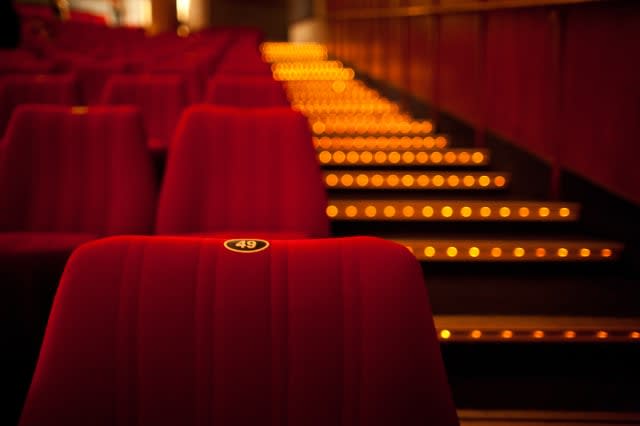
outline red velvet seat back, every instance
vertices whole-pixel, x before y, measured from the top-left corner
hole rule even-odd
[[[154,140],[152,146],[166,148],[170,142],[183,109],[187,106],[188,102],[186,87],[179,76],[139,75],[117,75],[111,77],[107,83],[102,94],[101,103],[106,104],[129,104],[138,106],[142,112],[149,138]]]
[[[206,233],[232,231],[280,232],[317,237],[328,235],[328,220],[326,216],[326,195],[307,120],[299,113],[287,108],[242,109],[209,105],[198,105],[187,108],[180,121],[171,147],[159,203],[156,227],[157,234]]]
[[[145,144],[146,140],[139,111],[131,107],[93,107],[89,109],[38,105],[25,105],[17,108],[8,127],[0,163],[0,220],[0,231],[74,232],[104,235],[119,233],[149,233],[153,224],[155,185],[151,163]]]
[[[21,426],[60,425],[72,426],[259,425],[323,426],[332,425],[413,425],[452,426],[457,424],[419,263],[404,247],[383,240],[363,237],[321,240],[273,241],[267,249],[251,254],[232,252],[223,247],[223,240],[161,237],[117,237],[85,244],[72,255],[59,286],[32,384],[22,413]]]
[[[80,95],[78,85],[74,76],[70,74],[68,75],[9,75],[0,77],[0,135],[3,135],[14,108],[18,105],[32,103],[66,105],[74,105],[79,103],[80,99]]]
[[[208,83],[205,101],[213,104],[243,107],[285,107],[290,105],[284,89],[281,83],[268,76],[242,76],[238,77],[232,76],[218,75],[210,79]]]

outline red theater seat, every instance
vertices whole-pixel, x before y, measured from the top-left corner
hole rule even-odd
[[[18,105],[31,103],[48,104],[69,105],[69,106],[78,104],[80,100],[79,88],[76,79],[72,74],[66,75],[9,75],[0,77],[0,135],[3,135],[14,108]]]
[[[325,212],[327,200],[307,120],[299,113],[287,108],[242,109],[209,105],[198,105],[187,108],[178,125],[169,153],[164,181],[160,196],[156,226],[156,234],[214,233],[223,232],[281,233],[288,236],[322,237],[328,235],[328,220]]]
[[[404,247],[380,239],[363,237],[320,240],[273,241],[265,250],[249,254],[229,251],[219,239],[154,237],[115,237],[86,244],[77,250],[68,263],[55,300],[38,363],[20,421],[21,426],[65,425],[70,426],[105,426],[135,424],[140,426],[189,425],[354,425],[453,426],[457,423],[419,263]]]
[[[234,76],[218,75],[209,79],[208,83],[205,101],[213,104],[243,107],[285,107],[290,105],[283,86],[280,82],[276,81],[271,76]]]
[[[69,255],[76,246],[103,235],[148,233],[152,231],[155,208],[155,184],[140,113],[133,107],[99,107],[84,109],[56,106],[24,105],[17,108],[8,127],[0,158],[0,278],[3,294],[0,300],[0,333],[3,337],[3,349],[0,354],[0,372],[5,392],[14,403],[22,401],[34,366],[52,298],[64,265]],[[17,415],[0,411],[0,424],[14,424]]]
[[[183,81],[179,76],[160,75],[117,75],[111,77],[105,87],[101,99],[102,104],[128,104],[138,106],[142,112],[149,140],[149,146],[155,151],[166,151],[170,142],[183,109],[188,105],[188,99],[186,87]]]

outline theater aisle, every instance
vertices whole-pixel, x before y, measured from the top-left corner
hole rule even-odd
[[[261,47],[266,60],[272,63],[273,76],[284,83],[293,106],[308,116],[329,197],[328,213],[334,235],[377,235],[403,244],[421,261],[458,409],[466,409],[468,423],[500,423],[482,410],[536,410],[549,413],[564,411],[591,413],[581,417],[547,416],[560,424],[613,421],[612,412],[623,412],[636,420],[631,413],[640,411],[640,366],[640,294],[637,241],[627,241],[618,234],[592,225],[595,217],[607,217],[606,207],[593,202],[586,205],[576,200],[550,199],[536,188],[544,186],[544,177],[533,173],[532,160],[515,151],[474,147],[463,128],[448,126],[446,134],[429,119],[407,111],[383,93],[382,88],[358,78],[357,71],[328,56],[326,47],[319,44],[266,43]],[[521,416],[519,424],[535,424],[546,418]]]

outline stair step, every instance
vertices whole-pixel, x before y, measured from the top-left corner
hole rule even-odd
[[[474,262],[539,262],[612,261],[618,259],[623,250],[623,245],[618,242],[589,240],[576,241],[548,240],[491,240],[479,239],[475,240],[429,239],[425,238],[397,239],[393,238],[393,241],[406,246],[420,261]]]
[[[362,220],[371,221],[521,221],[563,221],[568,222],[578,220],[580,205],[575,203],[565,202],[535,201],[443,200],[393,199],[331,199],[327,208],[327,215],[332,219],[354,221]]]
[[[311,124],[314,134],[319,135],[366,135],[409,135],[414,136],[431,134],[434,129],[433,123],[428,120],[404,120],[398,119],[381,121],[376,115],[340,115],[339,117],[324,120],[320,119],[312,120]]]
[[[449,143],[447,136],[443,135],[430,135],[422,137],[419,136],[411,137],[406,136],[402,137],[393,136],[389,137],[315,137],[313,140],[316,149],[332,150],[381,150],[385,151],[402,149],[403,150],[429,150],[444,149],[448,147]]]
[[[576,342],[598,342],[605,343],[628,342],[636,342],[640,345],[640,318],[586,317],[511,316],[473,316],[435,315],[434,320],[438,336],[441,341],[456,342],[528,342],[551,343],[564,342],[569,343]]]
[[[397,167],[428,166],[433,167],[454,166],[477,167],[486,166],[490,160],[490,155],[488,149],[472,149],[457,148],[453,149],[427,151],[419,149],[407,149],[399,151],[369,150],[331,150],[320,149],[317,154],[321,165],[327,165],[340,166],[344,165],[357,166],[393,166]]]
[[[324,171],[323,179],[328,188],[359,190],[357,189],[394,190],[491,190],[504,189],[509,186],[510,174],[502,172],[483,173],[473,172],[461,173],[455,172],[428,172],[373,170],[363,170],[351,169],[349,170],[340,170]]]
[[[261,44],[260,49],[265,61],[270,62],[292,61],[303,60],[326,60],[328,55],[327,48],[325,45],[313,42],[301,43],[277,42],[266,42]]]
[[[380,100],[373,100],[368,102],[351,102],[347,101],[343,102],[315,101],[306,101],[292,102],[292,108],[299,111],[308,117],[313,116],[321,117],[339,114],[385,114],[394,113],[399,114],[399,107],[391,102]],[[403,117],[408,120],[410,118],[405,113]]]

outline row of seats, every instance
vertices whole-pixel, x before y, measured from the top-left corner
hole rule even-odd
[[[141,109],[148,135],[150,148],[156,151],[166,150],[184,108],[194,103],[187,90],[184,80],[179,75],[123,75],[117,74],[108,78],[96,105],[134,105]],[[0,77],[0,136],[4,133],[12,112],[17,105],[32,103],[67,105],[81,105],[81,89],[78,78],[72,74],[66,75],[15,75]],[[229,106],[250,107],[289,106],[289,102],[281,83],[268,76],[237,76],[217,75],[208,80],[203,102]]]

